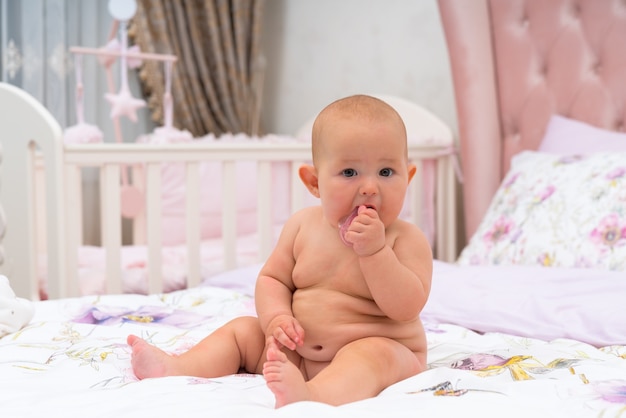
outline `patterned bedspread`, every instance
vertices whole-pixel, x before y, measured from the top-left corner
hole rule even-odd
[[[215,379],[176,377],[137,381],[130,368],[130,350],[124,341],[129,333],[134,333],[171,352],[182,352],[232,317],[254,313],[253,298],[233,290],[213,287],[201,287],[162,295],[115,295],[37,302],[34,320],[23,329],[0,339],[0,417],[124,417],[128,416],[161,417],[247,417],[381,417],[523,416],[528,417],[614,417],[626,415],[626,346],[608,346],[601,348],[569,339],[542,340],[494,332],[481,334],[460,326],[425,321],[429,344],[429,367],[427,371],[392,386],[375,398],[338,407],[309,402],[296,403],[277,410],[273,408],[273,397],[262,376],[242,374]]]

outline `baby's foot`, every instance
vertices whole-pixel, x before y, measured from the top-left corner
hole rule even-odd
[[[161,377],[171,375],[169,371],[172,368],[167,366],[171,365],[172,357],[160,349],[150,344],[143,339],[134,335],[127,336],[127,343],[132,347],[131,364],[135,375],[140,379],[155,377]]]
[[[292,363],[288,360],[286,355],[280,351],[276,343],[270,343],[267,353],[267,360],[264,364],[263,369],[263,374],[270,389],[275,396],[276,402],[274,407],[278,408],[291,403],[310,399],[310,393],[303,376],[300,370]]]

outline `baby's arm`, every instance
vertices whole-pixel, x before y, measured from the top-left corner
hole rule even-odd
[[[360,267],[373,298],[381,310],[389,317],[396,320],[411,320],[417,317],[427,300],[430,290],[432,271],[432,253],[427,239],[418,227],[412,224],[400,221],[393,226],[398,229],[397,235],[391,247],[389,243],[385,244],[381,250],[373,254],[359,257]]]
[[[256,286],[255,295],[256,308],[261,327],[267,337],[273,337],[282,345],[292,350],[304,343],[304,332],[298,321],[294,318],[291,306],[293,293],[295,289],[292,278],[292,273],[295,263],[293,255],[293,245],[298,229],[298,213],[286,223],[275,248],[268,258],[259,275]]]
[[[262,274],[258,278],[255,295],[257,312],[261,326],[266,336],[275,338],[279,343],[291,350],[295,350],[297,346],[302,346],[304,339],[304,332],[298,321],[294,318],[291,308],[291,303],[292,291],[282,283],[270,276]]]

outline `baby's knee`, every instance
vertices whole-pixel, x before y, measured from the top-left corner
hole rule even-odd
[[[412,373],[418,373],[420,371],[420,363],[415,354],[406,346],[395,340],[383,337],[368,337],[353,342],[344,347],[340,352],[344,350],[351,352],[364,357],[371,366],[381,368],[384,370],[392,370],[396,367],[409,368]]]
[[[259,365],[262,365],[265,342],[265,337],[257,317],[248,316],[235,318],[225,325],[225,328],[229,329],[233,336],[238,349],[242,357],[242,367],[246,372],[253,373],[261,373],[261,369]]]
[[[253,316],[242,316],[233,319],[228,323],[237,328],[260,328],[260,324],[258,318]]]
[[[336,354],[333,361],[344,358],[354,358],[356,359],[360,358],[373,360],[377,362],[379,360],[384,363],[389,354],[390,350],[387,343],[383,339],[375,337],[368,337],[353,341],[340,348]]]
[[[259,338],[264,344],[264,336],[258,318],[250,316],[242,316],[244,317],[239,317],[232,320],[225,325],[225,327],[233,331],[235,335],[242,336],[251,337],[255,337]]]

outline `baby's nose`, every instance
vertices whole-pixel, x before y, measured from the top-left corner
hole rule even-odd
[[[363,195],[376,195],[378,192],[378,185],[376,181],[368,178],[369,179],[365,179],[361,185],[360,189],[360,193]]]

